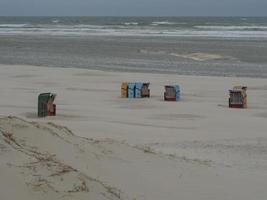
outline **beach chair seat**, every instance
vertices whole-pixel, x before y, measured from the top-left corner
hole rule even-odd
[[[141,91],[141,97],[143,98],[148,97],[149,99],[150,95],[150,91],[149,87],[150,83],[143,83]]]
[[[141,98],[142,97],[141,92],[143,84],[144,83],[138,82],[136,82],[135,85],[135,98]]]
[[[247,87],[241,86],[236,86],[231,90],[229,90],[229,107],[232,108],[247,108],[247,95],[246,93]]]
[[[38,117],[55,116],[56,114],[56,105],[53,103],[55,99],[56,95],[57,94],[49,93],[43,93],[38,96]]]
[[[122,82],[121,87],[121,97],[123,98],[127,98],[128,96],[128,83],[126,82]]]
[[[133,83],[128,83],[128,98],[135,98],[135,85],[137,84]]]
[[[180,89],[179,85],[167,85],[165,86],[164,99],[166,101],[179,101],[180,99]]]

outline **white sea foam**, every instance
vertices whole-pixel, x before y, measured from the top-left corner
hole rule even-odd
[[[167,28],[148,26],[130,26],[128,29],[127,26],[119,25],[115,26],[93,25],[84,24],[70,25],[52,24],[54,25],[41,25],[35,26],[24,24],[0,24],[0,34],[16,34],[55,35],[95,35],[128,36],[163,36],[167,37],[170,36],[209,37],[237,38],[267,38],[267,26],[196,26],[193,28]]]
[[[16,28],[25,27],[29,24],[0,24],[0,28]]]
[[[233,30],[231,31],[238,30],[258,30],[267,31],[267,26],[195,26],[193,27],[198,29],[213,30]]]
[[[132,25],[136,26],[140,23],[136,22],[125,22],[124,25],[128,26]]]
[[[54,19],[53,18],[52,23],[59,23],[61,21],[58,19]]]
[[[161,25],[173,25],[177,23],[166,21],[154,21],[156,22],[152,22],[152,25],[156,26]]]

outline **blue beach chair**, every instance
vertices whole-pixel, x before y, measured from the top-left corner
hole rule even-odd
[[[135,98],[135,90],[136,84],[134,83],[128,83],[128,98]]]

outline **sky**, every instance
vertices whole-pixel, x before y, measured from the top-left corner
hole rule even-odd
[[[267,16],[267,0],[0,0],[0,16]]]

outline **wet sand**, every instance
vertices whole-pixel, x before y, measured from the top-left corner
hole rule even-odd
[[[267,40],[260,38],[226,38],[204,37],[156,37],[126,36],[121,37],[115,36],[64,36],[34,35],[0,35],[0,64],[6,64],[31,65],[57,67],[83,68],[88,69],[123,72],[134,72],[163,73],[170,74],[174,73],[182,75],[192,75],[254,77],[267,77]]]

